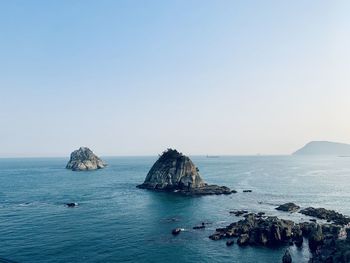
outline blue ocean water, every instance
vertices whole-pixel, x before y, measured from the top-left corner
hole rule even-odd
[[[106,169],[88,172],[72,172],[64,168],[68,160],[64,158],[0,159],[0,257],[20,262],[209,262],[280,262],[285,248],[257,248],[249,247],[241,248],[236,245],[227,248],[224,241],[212,241],[208,237],[217,227],[224,226],[239,219],[228,212],[233,209],[247,209],[253,212],[263,211],[270,215],[274,215],[295,220],[309,220],[304,215],[279,212],[274,209],[276,205],[291,201],[303,207],[310,206],[330,208],[350,216],[350,158],[332,157],[268,156],[206,158],[193,156],[193,160],[198,167],[203,178],[209,183],[226,185],[239,191],[236,195],[224,196],[185,197],[137,189],[136,185],[142,183],[148,171],[158,157],[125,157],[103,158],[110,164]],[[290,247],[294,262],[308,262],[309,253],[306,245],[301,249]],[[206,230],[192,230],[192,227],[203,221],[212,222]],[[176,226],[186,230],[174,238],[170,232]],[[67,208],[62,204],[67,202],[76,202],[80,205],[75,208]],[[253,193],[242,193],[242,189],[252,189]]]

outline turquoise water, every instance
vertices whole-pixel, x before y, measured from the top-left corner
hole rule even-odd
[[[272,249],[247,247],[239,248],[236,244],[232,247],[227,248],[224,241],[212,241],[208,237],[217,227],[224,226],[238,219],[229,214],[230,210],[243,208],[255,212],[262,211],[268,214],[302,221],[300,213],[292,215],[274,210],[277,204],[292,201],[302,206],[326,207],[350,215],[350,158],[331,157],[263,156],[254,157],[224,157],[216,158],[192,157],[206,182],[226,185],[239,191],[237,194],[226,196],[184,197],[138,189],[135,186],[143,181],[149,169],[157,157],[130,157],[104,158],[110,164],[106,169],[89,172],[74,172],[64,169],[67,159],[62,158],[32,159],[0,159],[0,257],[20,262],[194,262],[280,262],[285,248]],[[290,247],[294,262],[307,262],[309,254],[306,244],[303,249]],[[206,220],[212,223],[206,230],[192,230],[192,226]],[[175,237],[171,236],[171,230],[176,227],[184,227],[186,231]],[[62,204],[66,202],[79,202],[78,208],[67,208]],[[242,193],[242,189],[252,189],[253,193]]]

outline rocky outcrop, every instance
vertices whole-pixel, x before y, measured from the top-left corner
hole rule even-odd
[[[199,170],[190,159],[190,158],[180,153],[177,150],[169,149],[163,153],[149,171],[143,184],[136,186],[140,188],[161,191],[165,191],[177,193],[185,195],[202,195],[225,194],[229,194],[234,193],[229,188],[224,186],[210,185],[206,184],[199,174]]]
[[[303,243],[303,237],[308,238],[310,250],[314,251],[324,244],[324,240],[327,238],[337,239],[341,229],[340,225],[328,224],[321,225],[311,222],[295,223],[289,220],[280,219],[276,217],[271,217],[251,213],[244,215],[245,219],[235,222],[224,228],[218,228],[215,233],[208,237],[213,240],[237,238],[237,244],[241,246],[249,245],[254,246],[274,246],[294,244],[298,247],[301,247]]]
[[[290,202],[291,203],[286,203],[281,205],[274,209],[287,212],[295,212],[301,208],[299,206],[295,204]]]
[[[323,208],[307,208],[305,214],[327,220],[334,221],[333,223],[326,223],[306,222],[296,223],[292,221],[264,215],[264,213],[250,213],[246,210],[242,210],[230,211],[230,214],[234,214],[237,216],[242,216],[245,218],[222,228],[217,228],[215,233],[208,237],[213,240],[227,239],[229,241],[236,239],[239,246],[267,246],[267,247],[295,245],[301,249],[304,239],[307,239],[311,254],[310,263],[323,263],[350,262],[350,230],[347,217],[332,210],[327,210]],[[282,258],[282,262],[293,262],[290,253],[286,252]],[[296,207],[293,205],[285,205],[286,209],[292,207]]]
[[[321,219],[329,221],[333,221],[336,224],[342,225],[346,225],[350,223],[350,218],[344,215],[333,210],[328,210],[324,208],[319,208],[307,207],[309,208],[302,209],[299,213],[309,216],[312,216]]]
[[[208,238],[215,240],[226,238],[238,237],[237,244],[242,246],[247,245],[253,245],[272,246],[284,244],[287,244],[299,235],[302,234],[298,231],[294,231],[296,225],[293,221],[280,219],[276,217],[267,217],[257,214],[246,214],[244,219],[237,222],[233,223],[225,228],[216,229],[216,232]]]
[[[350,241],[349,236],[350,229],[347,229],[347,239],[338,239],[335,235],[329,234],[325,234],[321,244],[317,248],[317,250],[312,252],[312,258],[308,262],[317,263],[323,263],[350,262]],[[324,228],[323,229],[324,232]]]
[[[311,263],[333,263],[342,262],[346,263],[350,262],[350,242],[345,240],[336,240],[332,238],[326,238],[323,245],[318,251],[317,253],[313,253],[312,258],[308,261]]]
[[[104,168],[107,164],[103,162],[100,158],[95,155],[89,148],[85,147],[81,147],[78,149],[71,153],[70,159],[67,165],[66,166],[67,169],[70,169],[74,171],[80,171],[93,170],[100,169]]]

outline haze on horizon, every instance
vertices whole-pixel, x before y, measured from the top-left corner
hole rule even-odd
[[[350,143],[350,73],[350,1],[257,1],[106,1],[14,1],[0,2],[0,119],[0,157],[31,156],[67,156],[79,146],[87,146],[100,155],[154,155],[169,147],[174,147],[187,154],[290,154],[312,140],[324,140]]]

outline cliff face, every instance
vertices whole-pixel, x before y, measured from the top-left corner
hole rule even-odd
[[[204,186],[205,184],[199,174],[198,169],[188,157],[183,155],[175,150],[169,149],[164,152],[152,167],[148,173],[144,182],[140,187],[144,188],[153,189],[165,189],[172,190],[181,189],[196,188]]]
[[[233,192],[227,186],[207,185],[200,176],[198,169],[190,159],[190,158],[173,149],[169,149],[163,153],[149,171],[143,184],[137,186],[138,188],[142,188],[154,190],[174,192],[187,195],[199,195],[222,194],[229,194]]]
[[[79,171],[92,170],[101,169],[105,167],[107,165],[103,161],[92,152],[89,148],[85,147],[80,147],[79,149],[71,153],[70,159],[67,165],[66,166],[67,169],[71,169],[74,171]]]

